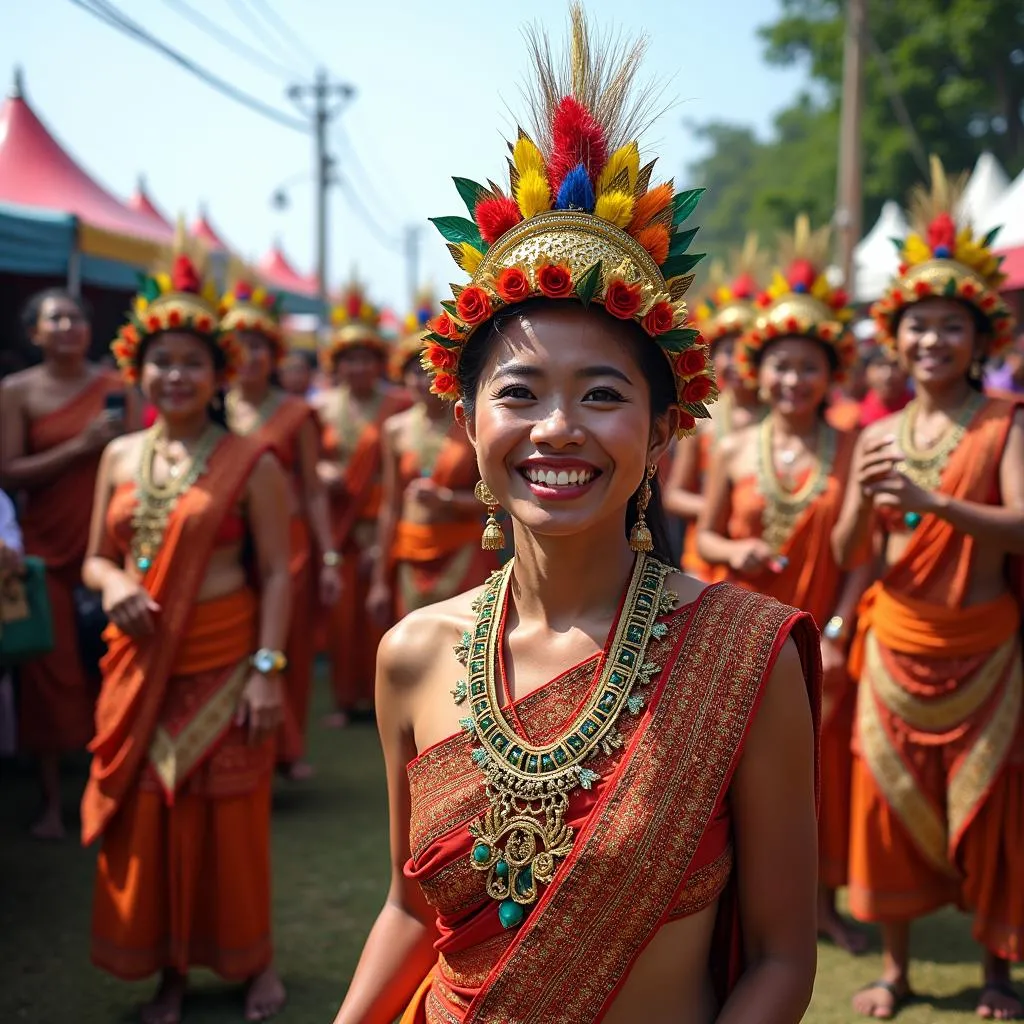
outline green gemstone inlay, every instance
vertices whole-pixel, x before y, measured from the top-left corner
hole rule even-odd
[[[498,912],[500,921],[503,927],[507,929],[518,927],[523,921],[525,914],[524,908],[512,899],[506,899],[499,904]]]
[[[530,755],[527,764],[527,770],[532,773],[537,772],[538,766],[538,759],[537,755]]]
[[[574,752],[579,753],[584,748],[585,744],[583,738],[577,734],[573,733],[566,737],[566,743]]]
[[[490,859],[491,853],[490,847],[484,843],[478,843],[473,847],[472,855],[475,862],[479,864],[484,864]]]
[[[554,769],[554,762],[550,754],[541,754],[541,767],[544,772],[548,772]]]
[[[495,865],[495,871],[497,876],[503,879],[507,879],[509,872],[509,867],[507,863],[504,859],[499,859]]]
[[[632,665],[635,661],[635,655],[633,651],[625,649],[620,652],[619,661],[620,663],[626,665]]]
[[[559,766],[564,766],[568,760],[568,756],[563,747],[558,747],[554,749],[553,754],[555,761]]]
[[[583,722],[580,731],[588,738],[593,736],[598,730],[598,724],[590,719]]]

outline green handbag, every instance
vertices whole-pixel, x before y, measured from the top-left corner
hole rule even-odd
[[[46,568],[43,559],[32,556],[25,556],[23,575],[10,578],[1,585],[3,591],[0,595],[0,663],[20,662],[50,652],[54,649],[54,628],[46,584]]]

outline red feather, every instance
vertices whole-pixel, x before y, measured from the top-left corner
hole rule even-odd
[[[552,193],[556,194],[565,176],[582,162],[594,187],[608,159],[608,142],[603,128],[586,108],[570,95],[559,101],[553,120],[552,129],[553,150],[547,168]]]
[[[173,291],[197,294],[201,291],[202,285],[198,274],[190,259],[185,255],[178,255],[174,261],[171,274],[171,282]]]
[[[940,247],[944,247],[952,252],[955,248],[956,238],[956,226],[949,213],[944,212],[935,217],[929,225],[927,231],[927,239],[930,248],[933,252]]]
[[[757,290],[757,285],[749,273],[743,273],[733,282],[731,290],[734,298],[738,299],[749,300],[754,296]]]
[[[792,262],[786,274],[787,281],[793,289],[803,284],[808,293],[813,286],[817,276],[814,266],[807,259],[797,259]]]
[[[353,291],[348,294],[346,305],[348,316],[352,319],[358,319],[362,306],[362,296],[357,292]]]
[[[505,196],[485,198],[477,202],[474,212],[476,222],[483,240],[490,246],[511,228],[522,220],[522,214],[515,200]]]

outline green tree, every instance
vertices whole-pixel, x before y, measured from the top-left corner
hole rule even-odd
[[[981,152],[990,149],[1012,174],[1024,167],[1024,6],[1017,0],[868,0],[868,29],[864,73],[864,110],[862,125],[865,225],[870,225],[886,198],[903,199],[912,185],[922,180],[927,153],[938,153],[951,173],[970,169]],[[843,64],[844,4],[841,0],[780,0],[780,18],[760,30],[768,62],[784,66],[804,65],[809,75],[809,90],[776,117],[770,138],[759,141],[749,129],[717,122],[695,129],[711,151],[690,167],[694,179],[711,187],[704,207],[707,245],[736,244],[749,227],[771,237],[773,230],[788,228],[798,210],[805,209],[818,224],[828,219],[834,209]]]

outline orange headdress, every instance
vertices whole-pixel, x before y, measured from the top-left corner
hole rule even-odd
[[[708,281],[701,300],[695,310],[696,325],[709,346],[728,335],[739,335],[752,325],[758,312],[756,300],[766,274],[766,256],[758,247],[758,236],[751,232],[746,238],[742,250],[731,252],[728,268],[720,261],[715,261],[710,268]]]
[[[369,301],[364,287],[353,274],[343,289],[339,303],[332,311],[331,318],[334,330],[331,340],[323,352],[324,369],[330,372],[334,369],[338,358],[347,351],[359,348],[369,349],[383,359],[388,357],[388,347],[379,331],[380,311]]]
[[[393,381],[400,384],[405,369],[411,359],[423,355],[425,342],[424,335],[429,321],[435,309],[435,298],[432,289],[420,289],[416,296],[415,308],[407,315],[403,324],[403,333],[394,344],[389,359],[389,375]],[[455,361],[453,356],[451,366],[454,367]]]
[[[840,381],[855,364],[857,357],[856,343],[848,327],[853,316],[846,291],[831,285],[825,272],[830,232],[827,226],[812,232],[807,215],[797,217],[794,233],[780,237],[779,258],[785,270],[776,270],[768,287],[757,299],[758,313],[752,325],[744,332],[737,347],[736,359],[739,372],[750,386],[756,385],[758,359],[765,346],[774,339],[789,336],[806,337],[819,342],[835,355],[836,377]]]
[[[223,354],[225,379],[230,382],[243,362],[243,353],[235,340],[221,332],[217,310],[217,289],[212,279],[204,279],[201,267],[202,254],[189,255],[185,250],[189,245],[180,229],[168,269],[158,269],[141,279],[141,287],[134,299],[127,321],[119,330],[110,348],[126,383],[135,384],[138,379],[140,354],[147,340],[164,331],[187,331],[200,336]]]
[[[931,189],[918,186],[910,196],[910,210],[913,231],[900,246],[901,262],[898,274],[883,297],[872,306],[871,313],[878,329],[878,341],[894,346],[896,329],[900,313],[909,305],[930,297],[954,299],[973,307],[987,319],[991,327],[991,342],[987,354],[992,355],[1012,342],[1015,320],[998,290],[1005,278],[1000,269],[1002,259],[990,250],[999,229],[993,229],[983,238],[975,238],[970,224],[958,223],[956,209],[963,190],[963,180],[950,182],[939,159],[931,157]]]
[[[664,352],[675,379],[677,395],[684,410],[682,430],[693,430],[694,417],[707,417],[706,403],[718,396],[705,347],[699,345],[699,332],[686,326],[687,310],[683,297],[693,280],[692,269],[703,256],[687,252],[698,229],[682,229],[704,190],[676,192],[671,181],[651,186],[654,160],[641,166],[637,137],[655,102],[651,92],[636,94],[632,88],[644,47],[642,40],[630,46],[591,39],[580,3],[571,6],[571,46],[567,62],[556,65],[547,38],[533,34],[530,45],[536,71],[532,136],[521,128],[510,148],[508,191],[489,180],[487,187],[463,178],[453,179],[472,219],[452,216],[433,219],[456,262],[472,278],[467,286],[452,285],[453,300],[441,303],[445,311],[431,321],[424,361],[433,377],[433,392],[447,399],[460,397],[455,367],[467,341],[503,307],[534,298],[599,303],[611,316],[636,322]]]

